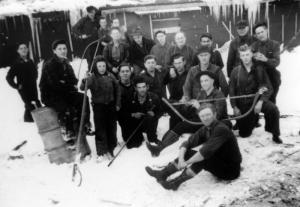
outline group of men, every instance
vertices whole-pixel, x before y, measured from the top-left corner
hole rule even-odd
[[[235,128],[239,130],[240,137],[249,137],[258,122],[260,112],[264,113],[266,123],[264,129],[272,134],[274,143],[281,143],[279,121],[279,111],[276,105],[276,97],[280,84],[280,74],[276,69],[280,61],[279,44],[268,38],[268,25],[264,23],[259,23],[253,27],[254,37],[249,34],[249,26],[247,21],[241,20],[236,24],[238,36],[230,44],[227,63],[227,70],[228,82],[222,70],[224,65],[220,53],[213,48],[213,38],[211,34],[205,33],[200,36],[200,44],[196,51],[186,43],[186,38],[183,32],[175,33],[173,45],[166,41],[166,32],[160,30],[155,33],[156,43],[152,40],[144,37],[141,28],[137,27],[130,35],[117,25],[98,33],[106,35],[107,43],[101,38],[102,54],[107,63],[108,69],[118,80],[121,93],[121,106],[118,112],[118,121],[121,128],[123,138],[128,148],[139,147],[144,140],[143,131],[147,136],[147,147],[153,156],[158,156],[163,149],[176,142],[183,133],[192,133],[191,137],[181,145],[178,159],[171,163],[162,170],[156,170],[146,167],[147,173],[157,179],[164,188],[176,190],[181,183],[191,178],[203,169],[207,170],[219,178],[231,180],[237,178],[240,173],[241,156],[236,139],[231,130],[232,125],[228,118],[226,100],[228,94],[237,120]],[[55,55],[44,63],[40,85],[42,102],[58,111],[61,119],[65,119],[67,113],[73,113],[77,123],[80,119],[83,96],[76,88],[78,81],[67,58],[67,44],[64,40],[54,41],[52,48]],[[89,28],[92,32],[99,31],[98,25],[96,31],[92,25],[92,19],[83,21],[75,25],[74,29],[80,38],[87,38],[89,34],[85,28]],[[170,115],[169,129],[159,141],[156,132],[159,118],[165,113]],[[184,168],[181,175],[168,181],[168,176]],[[86,125],[89,129],[89,107],[86,107]],[[7,79],[13,85],[14,74],[10,72]],[[167,104],[163,104],[162,98],[167,98],[167,88],[169,93]],[[194,152],[192,148],[201,145],[200,150]],[[89,7],[87,11],[95,14],[96,10]],[[91,54],[93,58],[98,51],[94,49]]]

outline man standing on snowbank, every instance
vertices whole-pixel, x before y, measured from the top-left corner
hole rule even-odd
[[[146,171],[150,176],[155,177],[160,184],[166,189],[177,190],[182,183],[190,179],[200,172],[203,169],[207,170],[217,177],[224,180],[233,180],[240,176],[240,164],[242,159],[236,138],[231,130],[223,123],[216,119],[216,108],[211,104],[207,103],[200,106],[198,111],[198,115],[204,125],[186,141],[181,145],[178,158],[171,162],[162,170],[154,170],[149,167],[146,167]],[[168,177],[181,169],[184,169],[181,175],[171,180],[167,180]],[[196,151],[191,149],[200,146],[200,149]]]

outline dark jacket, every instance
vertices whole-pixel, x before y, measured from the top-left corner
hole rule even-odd
[[[168,50],[166,54],[166,59],[165,61],[168,67],[171,67],[173,65],[172,61],[172,57],[173,55],[178,53],[184,56],[186,63],[186,68],[189,70],[190,67],[196,64],[195,61],[195,53],[193,49],[189,46],[188,45],[184,45],[181,49],[179,47],[175,46],[171,46]]]
[[[155,93],[157,95],[161,98],[162,97],[166,97],[166,92],[164,82],[164,77],[166,73],[165,72],[161,72],[157,70],[155,70],[155,74],[154,77],[152,76],[145,70],[144,72],[143,70],[141,74],[140,72],[140,76],[144,78],[149,86],[149,92]]]
[[[165,86],[167,84],[170,95],[169,99],[171,100],[178,101],[182,98],[183,94],[183,86],[186,80],[186,79],[188,72],[186,69],[181,75],[178,74],[176,68],[175,70],[176,76],[175,78],[171,78],[168,69],[168,72],[164,78],[164,82]]]
[[[215,65],[219,67],[221,69],[223,69],[224,65],[221,54],[220,53],[218,50],[213,50],[212,48],[211,52],[210,63]],[[195,61],[193,61],[197,64],[199,64],[200,63],[198,58],[199,57],[195,56]]]
[[[214,101],[208,102],[214,104],[215,108],[216,106],[217,118],[218,120],[222,120],[228,118],[227,109],[227,104],[225,98],[224,100]],[[197,100],[201,100],[214,99],[224,98],[224,97],[223,93],[219,90],[215,88],[214,88],[212,92],[208,95],[207,94],[204,90],[201,90],[199,94],[198,95]]]
[[[262,95],[261,99],[264,101],[268,100],[271,95],[273,91],[269,78],[264,69],[261,65],[257,64],[253,65],[250,72],[248,73],[246,69],[243,64],[234,68],[231,75],[229,85],[229,92],[231,97],[233,96],[237,96],[257,93],[260,87],[267,87],[268,91]],[[233,107],[237,106],[238,108],[242,105],[251,105],[253,101],[253,98],[243,98],[241,99],[231,99],[231,103],[232,107]]]
[[[16,60],[11,67],[7,74],[6,79],[10,86],[14,88],[19,90],[20,93],[22,93],[26,99],[30,100],[34,100],[38,99],[37,87],[36,82],[38,75],[37,67],[36,66],[30,58],[26,63],[22,58],[17,58]],[[19,86],[23,87],[19,89],[18,88]],[[16,77],[16,82],[15,80]]]
[[[248,34],[249,35],[247,35],[243,37],[237,37],[230,42],[229,50],[228,54],[227,63],[227,76],[230,77],[230,75],[233,69],[240,64],[241,64],[241,61],[239,57],[239,50],[238,52],[239,47],[246,44],[249,46],[253,44],[256,40],[255,38]]]
[[[76,36],[74,37],[80,38],[78,37],[84,34],[87,35],[89,39],[93,40],[97,39],[98,35],[98,20],[95,18],[93,22],[88,16],[84,16],[86,17],[82,17],[72,28],[73,34]]]
[[[104,73],[106,74],[100,75],[98,72],[94,72],[92,75],[85,80],[83,80],[80,86],[80,89],[84,90],[84,85],[86,80],[87,82],[87,89],[90,89],[92,96],[92,102],[97,104],[99,103],[108,105],[111,104],[115,104],[115,106],[121,107],[121,91],[118,82],[114,76],[114,75],[108,72]]]
[[[237,140],[233,133],[225,124],[221,122],[216,120],[209,127],[203,126],[186,141],[180,146],[189,149],[202,145],[199,151],[202,156],[206,159],[208,159],[212,156],[216,155],[220,158],[226,163],[231,163],[234,165],[240,165],[242,158],[239,148]]]
[[[103,53],[103,55],[107,62],[109,69],[113,68],[111,67],[118,67],[121,63],[126,62],[128,62],[129,58],[129,50],[128,46],[124,43],[120,42],[119,44],[120,56],[119,60],[114,59],[112,55],[113,48],[114,46],[113,42],[111,42],[104,48]]]
[[[187,76],[185,83],[183,87],[183,91],[184,95],[188,100],[197,98],[197,96],[201,89],[200,80],[199,80],[196,78],[197,74],[201,72],[200,64],[191,68],[188,73]],[[209,71],[210,71],[215,74],[218,78],[218,80],[216,84],[217,88],[220,87],[220,88],[226,98],[229,92],[228,85],[224,75],[222,71],[218,66],[211,64],[210,64],[207,69]]]
[[[135,41],[131,41],[130,44],[129,48],[130,58],[130,63],[139,66],[140,68],[144,68],[144,57],[149,54],[152,48],[155,44],[155,43],[153,40],[143,37],[142,42],[142,47],[139,46]]]
[[[154,55],[155,56],[157,61],[157,65],[161,65],[164,68],[166,68],[166,54],[168,50],[170,47],[171,46],[167,43],[166,42],[164,46],[163,44],[163,46],[158,43],[157,44],[153,46],[150,52],[150,54]]]
[[[101,27],[99,27],[98,32],[98,38],[99,38],[101,42],[108,43],[109,43],[112,39],[109,34],[110,32],[109,28],[105,28],[105,29]]]
[[[149,92],[147,94],[146,101],[142,104],[140,104],[138,100],[138,96],[136,92],[131,95],[124,100],[124,111],[126,111],[128,117],[131,117],[131,114],[134,113],[139,112],[147,114],[148,111],[153,111],[155,115],[156,118],[158,118],[162,115],[161,102],[159,98],[156,94]]]
[[[39,84],[41,95],[42,102],[46,104],[50,100],[54,100],[57,98],[64,98],[67,93],[77,91],[76,85],[78,81],[75,75],[72,67],[67,60],[63,60],[59,59],[55,54],[52,58],[45,62],[44,62],[42,70],[41,79]]]
[[[280,63],[280,44],[277,42],[273,40],[268,39],[266,42],[258,41],[254,42],[252,46],[253,52],[259,52],[265,55],[268,59],[268,61],[266,62],[256,61],[259,63],[263,65],[273,85],[280,85],[281,82],[280,73],[276,68]]]

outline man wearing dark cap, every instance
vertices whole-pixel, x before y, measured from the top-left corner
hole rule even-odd
[[[170,45],[166,40],[166,35],[165,31],[161,30],[159,30],[155,33],[155,37],[157,41],[157,42],[152,48],[150,52],[150,54],[155,56],[157,61],[157,66],[155,67],[159,70],[166,70],[166,66],[165,59],[166,54],[170,46]]]
[[[130,54],[130,58],[129,60],[132,65],[133,65],[134,69],[134,74],[137,75],[144,69],[144,57],[149,54],[152,48],[155,44],[155,43],[153,40],[145,38],[140,27],[138,27],[134,29],[131,35],[133,39],[134,40],[130,42],[129,52]]]
[[[83,41],[84,44],[86,45],[93,41],[98,39],[98,21],[96,17],[97,10],[98,9],[93,6],[89,6],[86,8],[87,14],[87,15],[83,17],[72,27],[72,31],[75,37]],[[89,66],[90,66],[93,60],[93,56],[96,48],[96,46],[92,46],[90,50],[87,51],[87,61]]]
[[[52,58],[44,62],[42,70],[41,79],[39,85],[41,93],[41,99],[44,104],[49,107],[53,108],[58,114],[59,119],[62,125],[65,125],[67,132],[74,135],[78,132],[79,123],[81,115],[83,96],[83,94],[78,92],[77,87],[78,80],[75,76],[73,69],[69,62],[67,58],[67,43],[63,40],[55,40],[52,45],[52,49],[54,54]],[[85,123],[87,128],[89,123],[89,104],[87,104],[86,111]]]
[[[280,73],[276,68],[280,63],[280,47],[279,43],[275,41],[268,38],[268,28],[267,23],[263,22],[255,25],[253,29],[255,35],[258,41],[257,40],[254,44],[253,42],[252,48],[254,52],[254,58],[257,62],[262,64],[264,67],[266,71],[269,76],[273,89],[273,93],[270,98],[270,102],[271,101],[276,104],[276,97],[278,93],[280,85],[281,85],[281,77]]]
[[[156,179],[162,186],[164,188],[168,190],[177,190],[182,183],[192,178],[203,169],[211,173],[218,178],[222,180],[232,180],[238,178],[240,174],[240,166],[242,159],[237,140],[231,130],[223,123],[216,118],[216,110],[212,104],[206,103],[201,106],[197,111],[197,113],[203,125],[197,132],[189,137],[189,139],[181,144],[178,158],[171,162],[161,170],[155,170],[147,166],[145,169],[148,174]],[[181,170],[184,171],[177,177],[167,180],[168,177]],[[192,149],[201,146],[197,151]]]
[[[228,55],[227,64],[227,75],[230,79],[230,75],[234,67],[235,67],[241,63],[239,56],[238,48],[243,45],[247,44],[249,47],[255,40],[255,38],[250,35],[249,32],[249,25],[247,21],[245,20],[239,20],[236,25],[238,36],[239,37],[234,38],[230,43]]]
[[[220,52],[218,50],[214,50],[213,47],[213,38],[211,34],[209,33],[203,33],[200,37],[200,46],[207,46],[211,48],[211,55],[210,62],[215,65],[217,65],[221,70],[224,66],[224,65]],[[199,61],[200,60],[196,59],[197,63],[199,63]]]
[[[188,119],[196,122],[200,122],[199,118],[197,115],[196,110],[201,106],[198,101],[204,101],[208,99],[215,99],[224,98],[223,94],[220,90],[215,87],[217,80],[217,78],[215,74],[209,71],[204,71],[198,73],[195,78],[199,83],[201,85],[201,89],[195,99],[191,100],[184,105],[178,108],[182,115]],[[169,146],[178,141],[180,136],[185,133],[195,133],[201,126],[188,123],[184,121],[180,121],[172,128],[165,133],[162,139],[162,142],[156,146],[154,145],[147,144],[147,148],[151,151],[152,156],[158,156],[163,149]],[[225,99],[218,101],[211,101],[211,103],[215,105],[216,109],[217,118],[220,120],[226,119],[228,117],[227,112],[227,105]],[[226,124],[231,127],[231,123],[229,121],[225,121]]]
[[[199,65],[192,67],[189,71],[184,85],[183,88],[184,95],[182,100],[184,101],[188,101],[191,99],[195,99],[197,96],[201,88],[199,81],[195,78],[200,71],[209,71],[215,74],[216,74],[218,81],[218,86],[226,97],[228,94],[228,85],[226,81],[225,77],[222,71],[219,67],[215,65],[210,63],[211,51],[210,47],[205,46],[201,46],[197,51],[197,56],[199,60]]]

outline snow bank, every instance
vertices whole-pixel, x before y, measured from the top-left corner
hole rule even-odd
[[[258,193],[257,187],[270,180],[284,182],[284,174],[299,171],[300,141],[298,133],[299,129],[300,117],[295,116],[281,119],[281,126],[282,138],[285,144],[281,145],[274,144],[269,133],[264,132],[263,127],[255,129],[250,139],[238,139],[243,158],[241,177],[233,182],[223,182],[216,179],[210,174],[205,171],[183,184],[176,192],[164,190],[155,180],[147,175],[144,169],[148,164],[159,168],[177,157],[179,144],[189,137],[186,135],[177,143],[163,151],[160,157],[156,158],[151,157],[144,143],[139,149],[124,150],[110,168],[107,167],[107,162],[95,163],[95,146],[93,137],[88,137],[88,141],[92,149],[92,159],[79,166],[83,176],[83,185],[78,188],[71,182],[72,164],[59,165],[49,164],[47,156],[43,151],[42,141],[38,134],[35,124],[26,124],[22,122],[23,110],[23,104],[16,91],[9,87],[5,79],[7,69],[0,69],[0,93],[2,97],[0,104],[0,142],[0,199],[2,207],[17,207],[21,206],[44,207],[88,206],[93,207],[128,206],[139,207],[154,206],[161,207],[198,206],[215,207],[221,205],[226,206],[233,202],[240,203]],[[299,71],[295,64],[300,52],[299,46],[291,53],[283,53],[280,68],[283,79],[283,83],[279,98],[280,109],[283,111],[292,109],[294,99],[284,102],[283,96],[292,97],[292,92],[299,88],[299,81],[295,77],[299,77]],[[24,140],[29,141],[19,152],[24,156],[24,160],[8,160],[8,154],[12,148]],[[158,133],[160,138],[167,129],[168,123],[168,117],[163,117],[159,123]],[[72,64],[77,75],[80,60],[76,59]],[[86,61],[84,61],[80,73],[81,78],[87,67]],[[279,202],[281,198],[276,198],[271,202]],[[300,109],[295,106],[296,111],[291,110],[292,114]],[[226,46],[221,51],[226,54]],[[258,204],[253,206],[266,206]],[[289,179],[294,179],[292,174]]]

